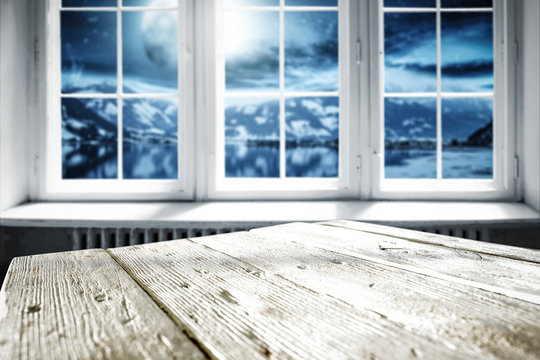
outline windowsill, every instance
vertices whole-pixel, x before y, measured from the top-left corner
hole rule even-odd
[[[352,201],[268,201],[244,202],[183,202],[123,203],[119,202],[103,203],[86,203],[82,202],[60,203],[56,202],[28,203],[6,210],[0,214],[0,225],[5,226],[38,227],[68,227],[121,226],[156,227],[177,226],[181,223],[200,224],[214,224],[235,223],[260,225],[299,221],[308,222],[343,219],[387,224],[397,226],[429,226],[449,224],[483,224],[536,223],[540,222],[540,214],[523,203],[481,202],[389,202],[376,201],[372,202]]]

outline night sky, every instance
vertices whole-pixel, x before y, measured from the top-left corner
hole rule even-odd
[[[456,91],[479,92],[493,90],[493,41],[492,12],[476,12],[472,13],[458,12],[441,14],[441,43],[442,91]],[[436,90],[436,18],[434,13],[423,13],[386,13],[384,17],[385,49],[385,90],[389,92],[432,92]]]
[[[177,89],[177,67],[178,55],[177,32],[178,27],[176,11],[127,11],[122,14],[123,71],[124,91],[130,93],[175,93]],[[117,54],[117,18],[115,12],[101,11],[63,11],[61,15],[62,63],[62,86],[64,92],[102,92],[107,93],[116,92]],[[176,0],[125,0],[124,5],[133,6],[137,5],[170,6],[176,4]],[[64,1],[64,5],[81,6],[86,2],[80,0]],[[109,1],[101,0],[99,4],[115,5]]]
[[[226,90],[239,91],[279,91],[279,13],[271,11],[263,12],[234,10],[226,11],[224,29],[226,68]],[[336,91],[338,87],[338,20],[336,11],[310,12],[285,12],[285,90],[290,91]]]

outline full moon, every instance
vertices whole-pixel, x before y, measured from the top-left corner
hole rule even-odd
[[[178,26],[177,11],[146,11],[142,18],[141,27],[143,47],[147,56],[153,63],[162,68],[173,69],[177,68],[178,40],[177,36]],[[168,6],[172,7],[177,6],[177,0],[154,0],[147,6],[154,6],[159,7]]]

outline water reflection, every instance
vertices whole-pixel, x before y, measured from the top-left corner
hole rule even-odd
[[[103,144],[86,144],[74,142],[63,141],[62,146],[62,175],[64,179],[113,179],[117,177],[117,147],[116,142],[110,142]]]
[[[385,149],[385,178],[436,178],[436,150],[412,149],[394,149],[396,150]]]
[[[287,177],[338,177],[338,152],[337,147],[327,146],[322,145],[320,146],[297,146],[287,147],[286,154],[286,171]]]
[[[491,147],[472,147],[462,146],[460,147],[443,147],[442,158],[442,164],[443,178],[478,178],[489,179],[493,177],[493,151]]]
[[[279,142],[270,142],[266,144],[251,144],[247,142],[235,142],[237,143],[228,142],[225,147],[225,167],[226,177],[264,177],[271,178],[280,176],[279,164],[280,160],[279,153]]]
[[[473,147],[461,146],[459,147],[444,147],[442,154],[442,174],[443,178],[464,179],[488,179],[493,177],[493,150],[489,147]],[[436,178],[436,150],[412,149],[407,149],[393,150],[385,149],[385,178]]]
[[[176,144],[137,144],[123,143],[123,177],[127,179],[175,179],[178,177],[177,168],[178,157]]]

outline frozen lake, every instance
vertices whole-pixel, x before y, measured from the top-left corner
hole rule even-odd
[[[442,164],[443,178],[461,179],[488,179],[492,178],[493,168],[493,155],[492,148],[484,147],[451,147],[447,148],[443,148],[442,159]],[[385,178],[436,178],[436,150],[385,150]]]

